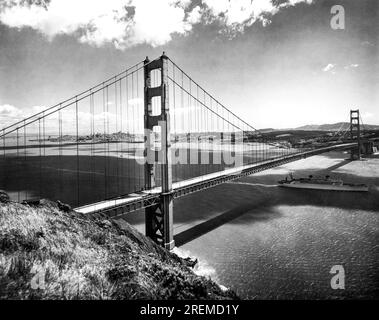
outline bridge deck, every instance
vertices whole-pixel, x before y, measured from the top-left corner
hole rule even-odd
[[[173,190],[172,192],[174,199],[184,195],[206,189],[222,183],[274,167],[290,162],[315,155],[335,150],[347,149],[356,146],[356,143],[345,143],[311,150],[282,157],[272,159],[249,165],[234,168],[230,168],[223,171],[208,174],[194,178],[179,182],[173,183]],[[106,200],[76,208],[73,210],[85,214],[104,214],[114,216],[122,214],[151,206],[159,203],[161,188],[157,187],[150,190],[146,190],[130,194],[114,199]]]

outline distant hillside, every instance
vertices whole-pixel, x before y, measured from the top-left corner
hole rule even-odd
[[[262,128],[264,129],[259,129],[260,132],[264,133],[269,132],[273,132],[278,130],[279,129],[269,128]]]
[[[331,131],[346,130],[350,128],[350,123],[346,122],[341,122],[332,124],[312,125],[306,125],[299,127],[295,128],[295,130],[310,130],[327,131]],[[370,130],[379,130],[379,125],[364,125],[364,128]]]

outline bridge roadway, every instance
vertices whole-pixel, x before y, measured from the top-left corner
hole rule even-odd
[[[355,143],[345,143],[334,145],[306,151],[260,162],[235,168],[230,168],[223,171],[208,174],[182,181],[173,183],[172,197],[177,198],[195,192],[199,191],[245,176],[285,164],[294,161],[320,154],[332,151],[349,149],[358,145]],[[75,208],[75,211],[85,214],[92,214],[107,217],[114,217],[158,204],[160,200],[161,192],[161,187],[155,187],[155,188],[125,195],[115,198]]]

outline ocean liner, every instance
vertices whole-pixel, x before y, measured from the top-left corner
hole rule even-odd
[[[338,191],[343,191],[368,192],[368,186],[364,184],[359,184],[345,183],[340,179],[333,179],[329,176],[325,176],[325,178],[318,177],[314,177],[311,175],[307,178],[303,178],[295,179],[290,173],[289,179],[287,176],[284,180],[278,181],[279,186],[288,188],[307,189],[323,190]]]

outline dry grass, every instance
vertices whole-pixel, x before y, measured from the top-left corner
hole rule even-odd
[[[162,249],[128,225],[121,229],[116,222],[106,220],[90,219],[75,212],[67,213],[59,211],[54,203],[46,201],[43,205],[34,208],[14,203],[0,204],[0,299],[219,299],[236,297],[232,292],[224,292],[210,280],[196,276],[177,256]],[[36,273],[35,270],[42,270],[44,274],[44,288],[33,289],[32,280]]]

